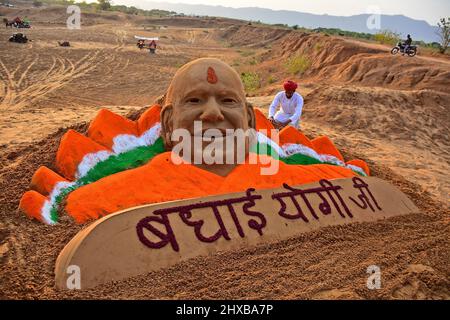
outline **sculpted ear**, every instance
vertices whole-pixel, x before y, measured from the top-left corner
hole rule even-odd
[[[155,104],[157,104],[161,106],[163,106],[165,104],[166,94],[164,94],[160,96],[156,99]]]
[[[248,124],[250,129],[251,128],[256,129],[256,119],[253,106],[251,103],[247,102],[246,103],[246,109],[248,120]]]
[[[160,117],[161,121],[161,136],[162,138],[167,151],[171,150],[173,146],[172,143],[171,139],[171,135],[173,130],[172,119],[173,112],[173,108],[172,104],[168,104],[163,107],[161,111]]]

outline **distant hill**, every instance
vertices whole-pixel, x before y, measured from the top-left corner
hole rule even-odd
[[[180,4],[167,3],[142,0],[128,0],[126,4],[131,5],[144,9],[151,9],[155,8],[187,14],[214,16],[256,21],[272,24],[286,24],[290,26],[296,25],[312,29],[320,27],[327,28],[337,28],[350,31],[369,33],[375,33],[379,30],[371,30],[367,28],[366,21],[370,15],[366,14],[357,15],[346,17],[341,16],[321,15],[284,10],[280,11],[253,7],[243,8],[234,8],[219,6]],[[381,29],[386,29],[400,33],[404,38],[408,33],[411,34],[414,40],[422,40],[426,42],[438,41],[436,33],[437,27],[431,25],[425,21],[417,20],[401,15],[381,15]]]

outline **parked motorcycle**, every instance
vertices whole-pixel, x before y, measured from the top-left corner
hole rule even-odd
[[[27,22],[22,22],[20,23],[16,23],[15,26],[17,28],[31,28],[30,24]]]
[[[20,33],[14,33],[9,39],[10,42],[22,43],[26,43],[30,40],[24,34]]]
[[[413,45],[410,45],[406,51],[405,53],[405,49],[406,45],[400,42],[391,50],[391,54],[394,55],[395,55],[400,52],[401,53],[406,54],[411,57],[414,57],[417,53],[417,46]]]

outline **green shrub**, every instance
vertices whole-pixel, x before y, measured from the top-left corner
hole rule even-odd
[[[321,51],[323,47],[323,43],[321,42],[317,42],[314,47],[314,51],[319,52]]]
[[[347,31],[336,28],[317,28],[312,30],[313,32],[326,34],[327,35],[335,35],[346,36],[354,38],[365,39],[369,40],[373,38],[373,35],[368,33],[362,33]]]
[[[113,5],[113,1],[109,0],[95,0],[98,2],[93,2],[87,3],[84,1],[81,2],[78,0],[31,0],[29,1],[35,1],[32,3],[38,3],[57,4],[66,6],[69,4],[75,4],[81,7],[85,12],[87,9],[92,10],[97,10],[111,11],[122,12],[128,14],[140,15],[152,17],[164,17],[175,14],[177,13],[173,11],[168,11],[156,9],[147,10],[139,9],[133,6],[117,5]]]
[[[273,83],[277,82],[277,79],[271,75],[270,75],[267,80],[269,84],[273,84]]]
[[[256,53],[253,51],[246,51],[238,50],[238,52],[242,55],[240,56],[247,57],[254,55]]]
[[[292,74],[296,75],[297,74],[301,74],[308,70],[311,65],[311,63],[309,59],[305,55],[299,54],[288,59],[285,64],[286,69]]]
[[[109,0],[97,0],[99,8],[104,11],[109,10],[111,7],[111,1]]]
[[[185,65],[186,63],[186,61],[178,61],[180,62],[176,62],[174,65],[174,67],[178,69]]]
[[[244,87],[247,92],[251,92],[256,90],[260,88],[261,84],[260,78],[258,74],[256,73],[248,72],[245,72],[241,73],[241,78],[244,85]]]
[[[374,40],[382,44],[386,44],[395,45],[400,39],[400,35],[396,33],[389,30],[384,30],[379,32],[374,35]]]

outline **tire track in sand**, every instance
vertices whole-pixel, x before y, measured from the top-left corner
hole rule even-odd
[[[16,76],[21,66],[17,67],[12,73],[0,58],[0,73],[2,82],[1,91],[3,91],[3,97],[0,101],[0,108],[9,109],[19,109],[44,97],[50,93],[62,87],[88,73],[97,67],[99,62],[97,58],[100,51],[95,51],[87,54],[77,61],[59,56],[52,57],[52,65],[44,72],[33,76],[33,83],[29,83],[31,77],[28,76],[39,58],[39,54],[25,62],[28,64],[20,76]]]

